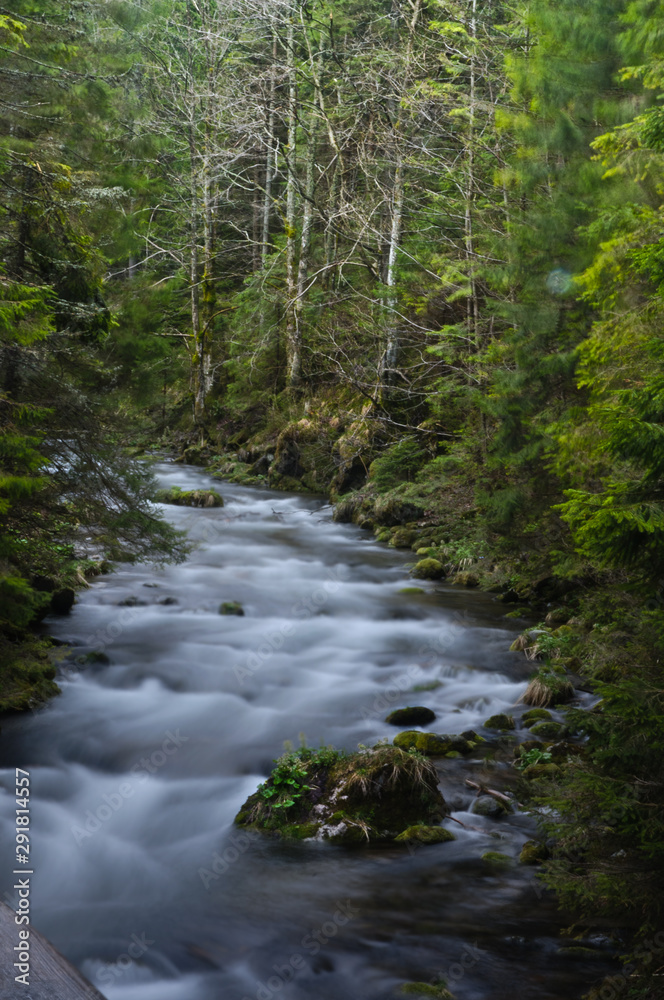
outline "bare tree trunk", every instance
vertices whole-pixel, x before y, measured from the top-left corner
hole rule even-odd
[[[301,378],[301,339],[298,325],[297,302],[296,249],[296,180],[297,106],[297,88],[295,58],[295,43],[294,20],[290,18],[287,39],[287,67],[289,86],[287,164],[288,170],[286,216],[286,235],[287,239],[286,256],[286,339],[287,367],[287,384],[291,387],[297,386]]]
[[[273,37],[272,64],[270,86],[270,100],[268,112],[267,131],[267,142],[263,208],[261,260],[264,268],[266,265],[270,247],[270,223],[272,204],[272,184],[277,171],[278,149],[275,134],[276,74],[277,44],[276,32]]]
[[[387,287],[387,315],[385,324],[384,345],[379,368],[379,398],[383,401],[387,401],[390,386],[394,383],[400,346],[397,311],[396,276],[399,244],[401,240],[404,209],[405,179],[405,170],[403,146],[406,137],[402,132],[402,109],[400,105],[392,131],[394,166],[390,211],[391,223],[384,280]],[[414,45],[414,36],[422,6],[422,0],[416,0],[412,3],[413,16],[409,26],[409,36],[405,60],[403,79],[403,89],[404,95],[409,84]]]
[[[317,102],[313,102],[311,110],[307,143],[304,200],[297,289],[296,310],[296,322],[301,342],[303,326],[302,317],[308,275],[314,214],[314,201],[316,189],[315,176],[318,123]],[[315,91],[319,91],[319,79],[323,56],[323,41],[321,36],[319,55],[318,73],[314,75],[314,83]]]
[[[470,287],[470,293],[467,306],[467,325],[469,341],[479,347],[478,339],[479,333],[479,303],[475,268],[474,223],[473,213],[475,190],[475,129],[477,86],[477,70],[475,44],[477,37],[477,0],[471,0],[471,16],[469,26],[469,33],[472,43],[470,63],[469,120],[468,132],[465,222],[465,247]]]

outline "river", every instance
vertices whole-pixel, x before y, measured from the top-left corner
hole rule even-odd
[[[181,566],[122,565],[81,594],[70,616],[46,621],[47,632],[74,647],[61,668],[62,695],[34,714],[5,720],[0,745],[0,888],[12,906],[14,766],[30,770],[32,781],[32,922],[112,1000],[386,1000],[397,997],[402,982],[446,980],[458,1000],[569,1000],[600,973],[597,963],[560,956],[556,905],[526,866],[497,869],[480,860],[484,851],[496,850],[515,858],[535,828],[522,811],[500,821],[469,814],[473,792],[463,784],[466,776],[503,783],[511,769],[499,746],[492,761],[443,760],[438,763],[443,793],[465,828],[447,819],[457,841],[428,847],[348,849],[319,842],[286,843],[239,833],[231,823],[240,805],[266,776],[285,743],[333,744],[350,750],[396,734],[383,719],[392,708],[421,703],[436,711],[436,733],[478,729],[490,714],[511,710],[525,686],[530,665],[508,649],[519,627],[489,595],[426,582],[421,593],[405,593],[412,554],[387,548],[356,527],[334,523],[323,500],[216,483],[198,469],[162,463],[154,467],[162,486],[219,488],[226,502],[222,509],[165,508],[168,518],[199,544]],[[245,617],[219,615],[219,605],[228,600],[242,603]]]

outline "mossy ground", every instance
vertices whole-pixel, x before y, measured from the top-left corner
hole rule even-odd
[[[13,642],[5,637],[0,637],[0,661],[2,665],[0,672],[0,713],[26,711],[41,704],[61,692],[55,681],[56,669],[53,660],[53,647],[49,641],[35,638],[26,638]]]

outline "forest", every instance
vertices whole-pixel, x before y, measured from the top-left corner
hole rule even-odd
[[[221,481],[329,497],[337,519],[374,531],[379,541],[416,551],[421,576],[493,593],[508,617],[537,620],[540,682],[557,691],[571,675],[596,696],[592,711],[570,708],[566,717],[585,740],[582,757],[543,776],[533,801],[552,847],[540,875],[579,925],[621,927],[623,986],[598,986],[588,996],[662,997],[664,912],[664,106],[664,4],[659,0],[14,0],[0,9],[0,711],[23,712],[57,693],[51,643],[38,622],[73,605],[75,593],[119,563],[183,560],[189,544],[159,513],[150,463],[157,453],[210,470]]]

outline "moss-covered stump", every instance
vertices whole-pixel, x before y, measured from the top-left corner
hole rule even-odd
[[[379,744],[373,748],[363,747],[356,753],[347,755],[330,748],[315,750],[304,748],[286,753],[279,759],[269,779],[245,802],[235,820],[236,824],[286,838],[327,840],[344,844],[394,842],[400,834],[416,826],[432,826],[440,821],[447,812],[445,801],[438,788],[438,775],[432,763],[416,752],[408,752],[386,744]]]
[[[223,498],[214,490],[204,490],[184,491],[177,487],[173,487],[165,490],[159,490],[155,495],[155,501],[159,503],[180,506],[186,506],[202,508],[211,508],[222,507],[224,504]]]
[[[420,706],[416,706],[395,710],[388,715],[385,721],[391,725],[397,726],[420,725],[425,725],[435,720],[436,717],[434,712],[428,708]]]
[[[474,733],[469,732],[461,735],[425,733],[410,730],[399,734],[393,740],[394,745],[406,751],[416,750],[427,756],[446,756],[451,753],[465,755],[473,752],[477,743],[482,739]]]
[[[412,570],[411,575],[417,579],[430,580],[437,580],[442,579],[445,575],[445,570],[443,565],[439,560],[432,558],[426,558],[418,562]]]

